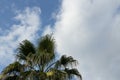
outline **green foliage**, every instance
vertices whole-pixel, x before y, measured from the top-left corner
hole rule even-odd
[[[16,55],[16,61],[14,63],[10,64],[3,70],[1,75],[0,78],[1,78],[0,80],[69,80],[73,78],[75,74],[77,76],[78,76],[80,80],[82,80],[82,78],[80,74],[77,69],[73,68],[73,67],[77,65],[77,61],[71,56],[66,57],[68,56],[65,55],[61,56],[62,57],[58,60],[55,60],[55,41],[52,35],[48,35],[41,37],[37,47],[34,46],[30,41],[26,40],[25,40],[21,43],[20,44],[18,48],[18,53]]]
[[[14,72],[20,72],[22,70],[23,66],[23,65],[18,62],[15,62],[9,65],[4,69],[2,73],[4,74],[4,75],[9,73],[10,75],[11,73],[14,74]]]

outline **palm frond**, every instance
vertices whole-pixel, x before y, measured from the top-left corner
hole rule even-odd
[[[68,56],[68,58],[66,55],[62,55],[56,66],[58,65],[59,66],[64,66],[64,67],[68,66],[66,67],[71,66],[71,67],[77,64],[77,60],[75,60],[72,56]]]
[[[15,75],[13,76],[7,76],[3,79],[1,80],[19,80],[20,78],[20,76]]]
[[[37,72],[33,70],[31,70],[27,71],[21,72],[20,77],[21,75],[22,80],[24,79],[25,80],[31,78],[29,79],[33,79],[37,74]]]
[[[16,55],[18,60],[19,59],[25,60],[23,59],[27,60],[26,59],[25,57],[30,53],[35,54],[36,52],[34,45],[29,41],[27,40],[25,40],[21,43],[20,44],[18,48],[18,54]]]
[[[55,53],[55,42],[53,37],[51,36],[53,35],[45,35],[47,36],[42,36],[44,37],[40,38],[40,41],[38,45],[38,53],[39,53],[42,54],[40,53],[50,54],[50,57],[53,58],[55,54],[54,51]]]
[[[47,72],[46,73],[49,80],[65,80],[67,76],[65,72],[66,71],[55,69],[56,68],[52,68]]]
[[[23,65],[18,62],[15,62],[11,64],[6,67],[2,72],[2,74],[9,74],[13,72],[20,72],[22,70],[23,66]]]
[[[67,73],[68,77],[69,78],[71,79],[75,76],[74,75],[79,77],[80,80],[82,80],[82,77],[78,70],[74,68],[72,69],[65,68],[65,72]]]

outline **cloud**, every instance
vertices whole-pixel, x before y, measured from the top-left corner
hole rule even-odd
[[[119,78],[120,64],[119,66],[120,58],[120,12],[119,14],[120,8],[120,0],[73,0],[63,0],[62,3],[61,8],[59,13],[56,17],[56,22],[54,28],[54,34],[57,44],[57,50],[59,53],[71,55],[77,59],[80,63],[80,64],[78,67],[82,75],[84,80],[119,80]]]
[[[18,46],[19,43],[24,40],[27,39],[31,41],[34,41],[37,35],[36,33],[37,33],[39,29],[40,31],[40,12],[41,14],[40,8],[36,7],[31,8],[27,7],[25,10],[21,11],[17,10],[19,11],[16,11],[16,17],[15,15],[14,20],[18,21],[18,24],[13,24],[8,31],[6,28],[6,30],[1,30],[2,32],[0,32],[0,34],[4,34],[2,35],[0,35],[0,45],[1,43],[0,50],[0,65],[1,63],[0,67],[1,66],[0,68],[2,69],[4,65],[5,66],[10,63],[15,59],[14,57],[15,53],[14,52]],[[2,33],[3,31],[5,32],[3,33]]]
[[[53,33],[53,28],[52,30],[51,25],[47,25],[47,27],[46,25],[44,30],[46,31],[43,31],[42,35],[51,34]]]

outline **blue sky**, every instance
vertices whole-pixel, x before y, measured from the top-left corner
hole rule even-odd
[[[0,59],[0,70],[13,61],[14,61],[14,52],[16,48],[21,41],[25,39],[27,39],[33,42],[35,42],[42,35],[44,35],[48,33],[53,33],[54,36],[57,44],[56,49],[58,53],[63,54],[71,55],[78,60],[80,64],[77,67],[81,73],[83,77],[84,80],[119,80],[120,68],[120,0],[60,0],[26,0],[12,0],[8,2],[7,0],[1,0],[0,5],[0,46]]]
[[[42,12],[40,17],[41,17],[43,27],[44,26],[49,24],[53,25],[54,19],[51,17],[53,12],[57,11],[58,8],[60,4],[60,1],[58,0],[52,0],[54,1],[46,0],[31,0],[33,1],[27,0],[16,0],[18,1],[14,0],[9,1],[7,0],[1,0],[0,3],[0,18],[1,16],[0,20],[0,24],[1,28],[6,29],[4,28],[8,28],[9,29],[11,25],[15,24],[16,23],[18,22],[13,19],[13,18],[16,14],[16,10],[23,10],[27,7],[31,8],[34,7],[38,7],[41,9],[41,13]]]

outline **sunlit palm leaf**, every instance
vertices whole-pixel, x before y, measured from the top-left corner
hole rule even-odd
[[[67,76],[65,72],[66,71],[55,69],[56,68],[52,68],[47,72],[46,73],[49,80],[65,80]]]

